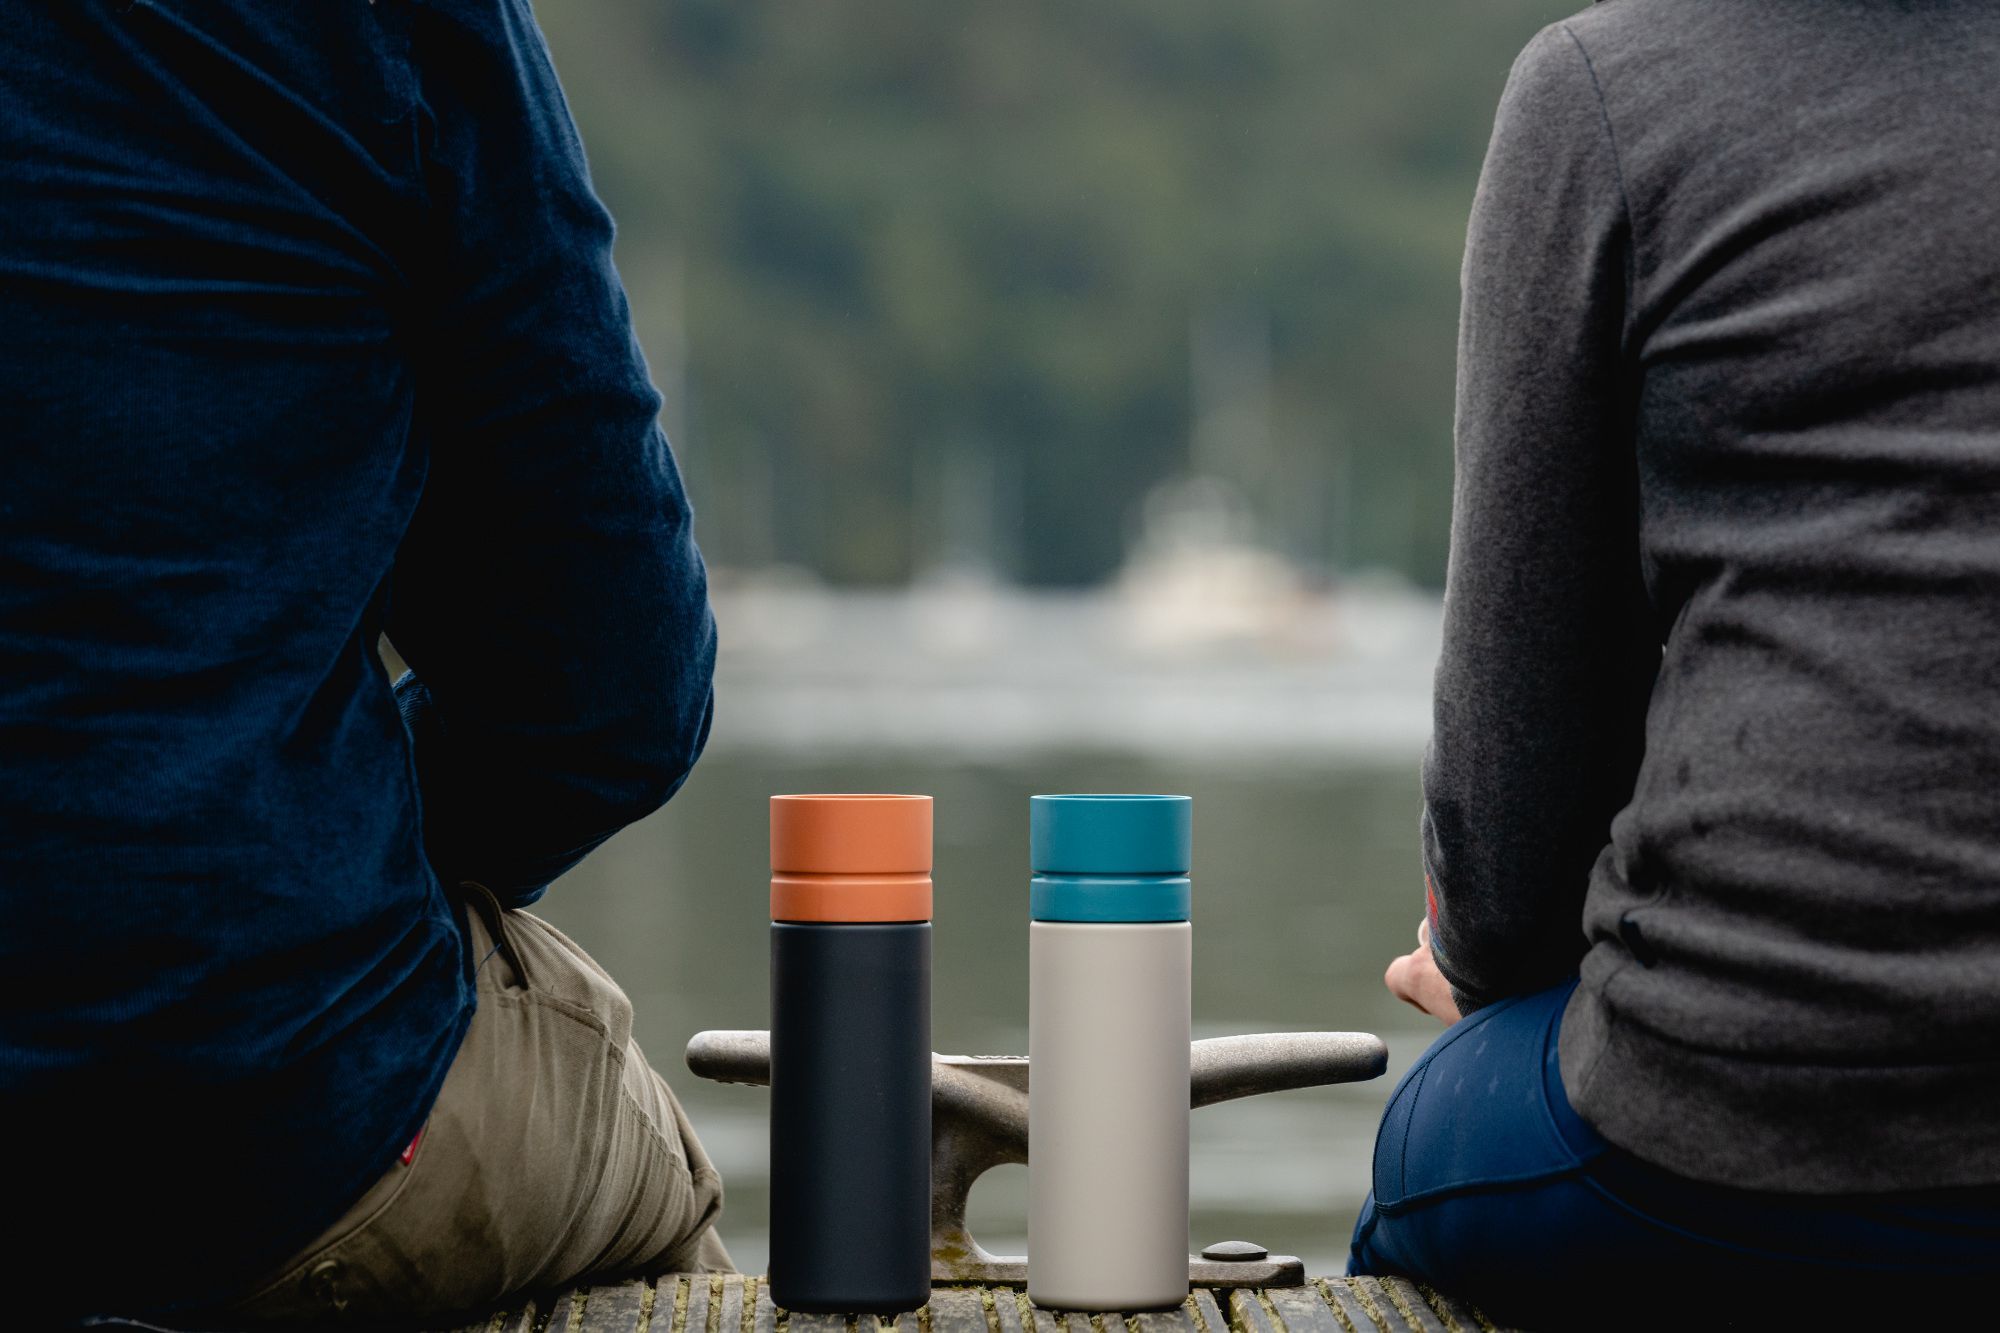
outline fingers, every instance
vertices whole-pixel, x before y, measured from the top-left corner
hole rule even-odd
[[[1424,1012],[1429,1012],[1417,997],[1414,979],[1413,955],[1405,955],[1394,958],[1385,971],[1383,979],[1385,986],[1395,997],[1414,1008]]]
[[[1436,967],[1435,961],[1426,945],[1407,955],[1396,957],[1384,972],[1384,986],[1399,999],[1447,1024],[1457,1021],[1459,1014],[1448,983]]]

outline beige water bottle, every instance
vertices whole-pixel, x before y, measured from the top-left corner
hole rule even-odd
[[[1029,1296],[1040,1306],[1081,1311],[1145,1310],[1176,1306],[1187,1297],[1189,1102],[1191,801],[1186,796],[1059,795],[1031,799]]]

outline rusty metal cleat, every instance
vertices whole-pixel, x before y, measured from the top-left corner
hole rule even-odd
[[[1024,1056],[933,1056],[932,1282],[1026,1285],[1026,1258],[991,1255],[969,1234],[964,1216],[972,1187],[989,1168],[1028,1161],[1029,1060]],[[1309,1032],[1256,1034],[1198,1040],[1191,1043],[1190,1107],[1195,1108],[1271,1092],[1369,1080],[1385,1072],[1388,1052],[1379,1037],[1364,1033]],[[770,1033],[759,1030],[725,1030],[696,1033],[686,1051],[687,1066],[699,1077],[722,1083],[769,1086]],[[1306,1280],[1301,1260],[1245,1246],[1210,1246],[1215,1256],[1189,1257],[1189,1282],[1210,1287],[1295,1287]]]

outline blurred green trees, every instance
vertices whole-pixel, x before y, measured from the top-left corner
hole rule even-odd
[[[1330,571],[1385,565],[1428,583],[1441,580],[1448,518],[1453,339],[1463,228],[1494,104],[1515,50],[1575,0],[1437,0],[1401,5],[1355,0],[982,0],[775,4],[767,0],[544,0],[539,9],[604,195],[620,221],[619,257],[712,560],[725,565],[802,564],[839,583],[895,583],[957,554],[989,559],[1002,574],[1044,584],[1090,583],[1117,569],[1146,491],[1192,465],[1223,473],[1248,499],[1271,546]],[[1202,347],[1214,345],[1223,387],[1205,394]],[[1233,383],[1255,401],[1249,414],[1228,414]]]

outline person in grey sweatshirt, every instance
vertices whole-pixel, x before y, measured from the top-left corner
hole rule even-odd
[[[1525,1322],[1558,1323],[1577,1281],[1626,1287],[1665,1275],[1798,1296],[1854,1270],[1945,1276],[2000,1269],[2000,6],[1985,0],[1611,0],[1540,33],[1513,67],[1471,214],[1463,280],[1452,546],[1422,828],[1429,905],[1418,951],[1390,966],[1390,988],[1453,1025],[1399,1086],[1385,1117],[1352,1267],[1420,1276]]]

